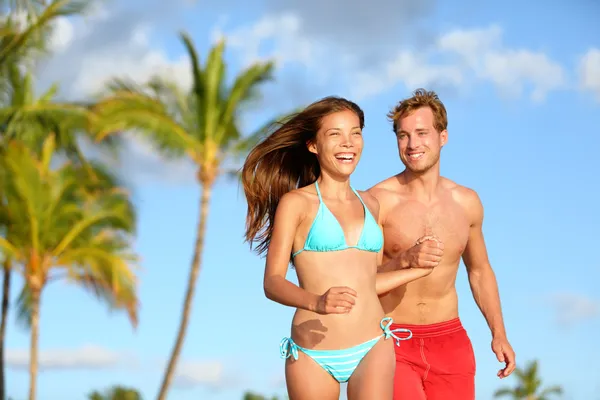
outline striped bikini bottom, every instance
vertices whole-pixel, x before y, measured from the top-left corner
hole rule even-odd
[[[280,349],[281,357],[285,359],[291,356],[297,361],[299,354],[299,350],[309,356],[336,379],[340,383],[347,382],[361,361],[366,355],[382,337],[386,339],[393,337],[396,341],[396,345],[400,347],[400,340],[409,340],[412,336],[412,332],[407,329],[399,328],[392,330],[389,328],[393,322],[392,318],[388,317],[384,317],[380,323],[383,334],[358,345],[349,348],[337,350],[313,350],[304,348],[299,346],[289,337],[283,338],[280,344]],[[405,332],[410,335],[405,338],[400,338],[394,333]]]

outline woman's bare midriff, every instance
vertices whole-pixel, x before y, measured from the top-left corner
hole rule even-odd
[[[292,321],[292,338],[298,345],[306,348],[326,350],[348,348],[369,340],[383,333],[380,326],[381,320],[385,315],[375,290],[375,283],[377,268],[377,257],[376,253],[351,249],[346,250],[329,252],[303,252],[296,257],[295,262],[300,286],[311,293],[322,295],[329,289],[333,287],[348,287],[356,291],[355,304],[350,312],[345,314],[330,314],[324,315],[301,309],[297,310]]]

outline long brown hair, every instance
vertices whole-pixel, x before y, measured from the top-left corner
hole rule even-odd
[[[319,176],[321,171],[316,155],[308,151],[307,144],[314,141],[321,124],[322,118],[330,114],[348,110],[354,112],[360,119],[360,128],[364,128],[364,113],[358,105],[344,98],[329,96],[311,104],[302,111],[290,118],[251,150],[242,168],[242,182],[248,206],[246,221],[245,240],[252,244],[257,241],[256,252],[260,255],[267,250],[271,239],[275,214],[279,202],[284,194],[298,188],[312,184]]]

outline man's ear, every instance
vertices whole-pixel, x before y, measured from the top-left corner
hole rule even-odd
[[[440,134],[440,145],[443,147],[448,141],[448,134],[447,130],[443,130]]]

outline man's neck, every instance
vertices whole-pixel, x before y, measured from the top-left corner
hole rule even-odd
[[[420,201],[427,203],[434,200],[442,179],[440,173],[439,164],[437,164],[423,173],[415,173],[407,169],[401,173],[399,177],[401,181],[406,187],[408,191],[414,197]]]

